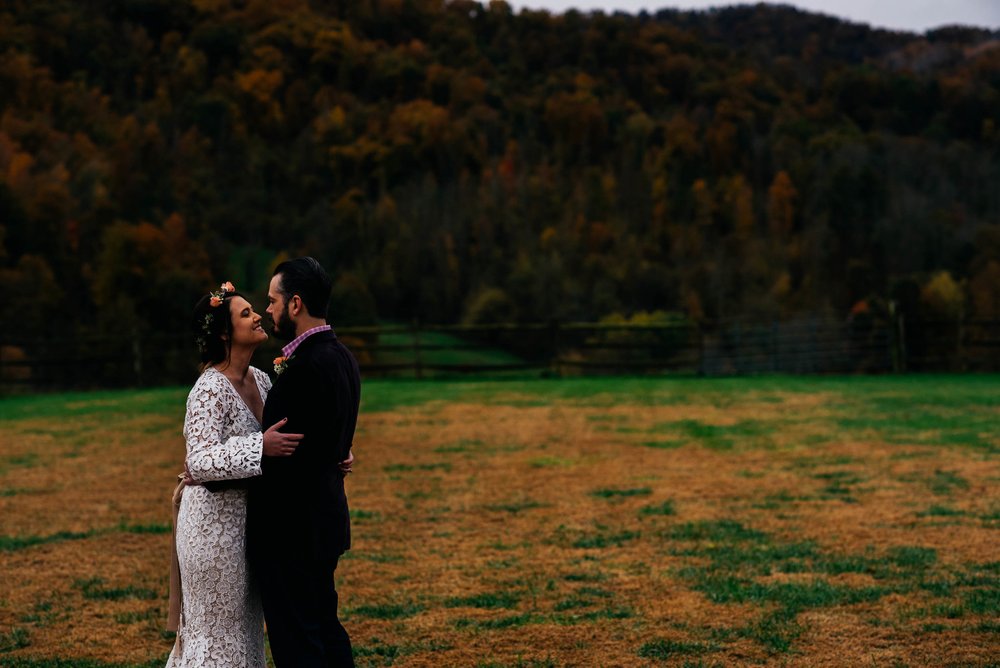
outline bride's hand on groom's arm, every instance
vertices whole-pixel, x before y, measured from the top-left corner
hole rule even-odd
[[[266,430],[263,434],[263,455],[271,457],[289,456],[293,454],[296,448],[304,436],[300,434],[282,433],[278,430],[287,422],[287,418],[283,418]]]

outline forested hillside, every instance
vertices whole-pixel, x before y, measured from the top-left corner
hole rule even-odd
[[[787,8],[749,6],[704,13],[662,12],[652,15],[515,12],[504,2],[240,0],[6,0],[0,8],[0,305],[7,337],[184,330],[194,300],[222,280],[231,280],[261,303],[271,265],[280,255],[314,254],[336,273],[335,323],[418,318],[424,322],[586,320],[651,311],[677,312],[691,319],[780,318],[809,311],[844,319],[852,310],[881,309],[891,299],[918,318],[1000,317],[1000,35],[969,29],[944,29],[921,36],[881,31]]]

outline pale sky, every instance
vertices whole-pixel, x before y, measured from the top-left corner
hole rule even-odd
[[[787,4],[809,11],[831,15],[876,27],[921,32],[944,25],[962,24],[1000,30],[1000,0],[789,0],[781,3],[771,2],[767,4]],[[572,7],[585,11],[600,9],[610,13],[619,10],[634,14],[644,9],[652,13],[661,8],[682,9],[697,9],[741,3],[718,0],[508,0],[514,8],[528,7],[560,13]]]

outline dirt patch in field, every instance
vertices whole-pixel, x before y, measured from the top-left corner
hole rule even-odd
[[[995,586],[997,486],[997,463],[975,450],[889,443],[836,428],[830,395],[770,392],[721,406],[692,397],[687,404],[595,406],[570,401],[549,405],[437,404],[362,415],[356,446],[356,471],[347,484],[354,518],[354,546],[337,571],[343,618],[359,653],[359,665],[435,666],[524,663],[591,666],[680,665],[684,663],[830,666],[986,664],[1000,651],[996,633]],[[5,447],[0,475],[2,534],[35,544],[8,542],[0,557],[3,578],[0,631],[22,630],[31,644],[7,655],[141,662],[165,655],[172,641],[161,634],[166,605],[169,494],[184,454],[177,424],[161,417],[60,425],[73,433],[54,433],[46,421],[8,422],[0,431]]]

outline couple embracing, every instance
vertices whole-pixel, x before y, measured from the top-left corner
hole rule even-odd
[[[358,363],[325,321],[332,281],[314,258],[299,258],[280,263],[269,284],[267,310],[276,336],[289,341],[276,361],[273,387],[268,374],[250,365],[251,354],[268,337],[252,304],[229,283],[201,299],[195,309],[194,328],[204,370],[188,396],[184,431],[187,447],[185,473],[175,495],[176,576],[172,573],[171,619],[168,627],[178,631],[166,668],[265,667],[264,619],[277,668],[353,667],[350,638],[338,619],[334,573],[340,556],[350,547],[350,524],[344,481],[353,461],[351,449],[360,400]],[[182,593],[178,603],[172,592]]]

